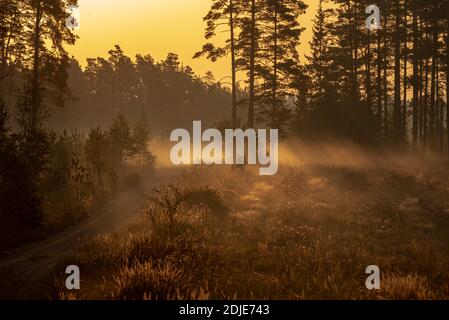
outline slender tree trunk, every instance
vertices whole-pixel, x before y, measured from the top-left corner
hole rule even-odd
[[[389,118],[388,111],[388,50],[387,25],[387,19],[388,15],[386,15],[384,19],[384,23],[383,27],[384,33],[384,52],[383,79],[384,87],[383,91],[384,97],[384,135],[387,140],[389,139],[389,121],[388,116]]]
[[[436,137],[436,124],[435,120],[436,116],[436,99],[435,101],[436,93],[436,80],[437,46],[438,37],[435,24],[433,28],[434,29],[433,33],[432,42],[432,55],[431,76],[430,110],[429,117],[430,117],[429,122],[430,120],[429,127],[429,137],[431,141],[431,145],[434,146],[436,141],[435,139]]]
[[[439,113],[438,118],[438,126],[439,146],[440,154],[443,158],[444,154],[444,111],[442,103],[440,103],[440,64],[438,60],[437,59],[436,76],[436,101],[437,109]]]
[[[372,100],[371,71],[371,33],[369,29],[367,32],[367,47],[366,68],[366,90],[367,98],[368,110],[370,117],[372,114]]]
[[[13,104],[13,100],[15,84],[15,67],[10,67],[10,73],[8,76],[8,83],[9,81],[8,90],[7,101],[7,105],[11,106]]]
[[[354,60],[355,62],[354,53],[354,42],[353,37],[354,39],[353,30],[353,21],[352,12],[351,1],[348,1],[347,6],[347,11],[351,13],[348,18],[349,39],[350,48],[351,60],[350,64],[351,62],[350,69],[351,67],[350,74],[349,84],[350,86],[350,94],[353,95],[354,88],[354,83],[355,65]]]
[[[403,95],[402,116],[402,120],[401,135],[403,139],[406,139],[407,119],[407,91],[408,83],[407,79],[408,57],[408,37],[407,26],[408,28],[407,21],[407,11],[406,2],[404,2],[404,42],[403,51],[404,49],[403,56],[404,63],[403,78]]]
[[[426,56],[425,63],[425,78],[424,83],[425,81],[424,88],[424,100],[423,121],[424,122],[423,129],[423,139],[425,146],[426,150],[427,149],[429,140],[428,138],[429,134],[429,121],[428,117],[429,101],[429,93],[428,89],[429,85],[429,57]]]
[[[382,66],[381,45],[381,34],[380,30],[377,30],[377,85],[377,125],[378,129],[379,139],[380,141],[382,134]]]
[[[278,38],[278,12],[277,1],[275,1],[274,11],[274,52],[273,75],[272,101],[271,120],[271,124],[272,128],[276,128],[276,107],[277,101],[276,103],[277,97],[277,82],[278,54],[278,42],[277,44]]]
[[[446,120],[447,140],[447,150],[449,154],[449,17],[447,17],[446,39]]]
[[[401,91],[400,87],[401,83],[400,66],[401,68],[400,45],[400,1],[396,0],[396,18],[394,38],[394,109],[393,113],[394,127],[393,131],[394,137],[394,142],[397,143],[401,140],[401,95],[400,97]]]
[[[0,104],[3,100],[4,103],[4,80],[6,76],[6,31],[4,14],[3,9],[0,12]]]
[[[39,92],[40,62],[40,45],[41,29],[42,9],[42,5],[41,0],[36,0],[35,16],[33,45],[34,49],[33,56],[32,82],[31,95],[31,118],[30,129],[33,135],[36,131],[38,110],[40,102]]]
[[[255,37],[256,39],[256,16],[255,18],[256,12],[256,0],[251,0],[251,25],[250,30],[251,28],[250,41],[250,55],[249,78],[249,97],[248,120],[248,128],[254,128],[254,115],[255,93],[255,60],[256,42]]]
[[[413,27],[412,25],[413,33],[413,76],[412,80],[413,92],[413,100],[412,105],[413,119],[412,138],[413,150],[416,151],[418,144],[418,134],[419,116],[418,103],[419,95],[418,97],[419,92],[418,73],[419,72],[418,67],[418,39],[416,3],[417,0],[413,0]]]
[[[237,109],[236,76],[236,72],[235,49],[235,32],[234,27],[235,29],[234,16],[234,5],[233,0],[230,0],[229,4],[230,16],[229,22],[230,26],[230,33],[231,57],[232,87],[232,116],[233,128],[236,129],[237,127]]]
[[[10,44],[12,36],[12,30],[16,22],[11,23],[9,27],[9,34],[7,33],[8,29],[6,26],[6,17],[8,14],[10,8],[9,8],[8,4],[4,4],[2,8],[0,8],[0,101],[6,102],[5,78],[10,77],[10,69],[8,63],[9,54],[10,48]],[[8,105],[6,103],[5,109],[7,112]],[[16,20],[15,16],[13,19]]]
[[[436,72],[435,79],[435,147],[439,149],[440,129],[440,125],[441,121],[440,114],[439,93],[439,61],[440,60],[436,59],[435,74]]]
[[[418,145],[423,145],[423,119],[424,121],[423,112],[423,75],[424,77],[423,68],[423,62],[421,57],[419,60],[419,79],[418,77],[419,85],[419,101],[418,110],[419,114],[418,118]]]
[[[353,80],[353,100],[356,104],[359,100],[359,95],[358,74],[358,49],[359,45],[358,34],[358,1],[356,0],[354,2],[353,22],[353,26],[354,54],[353,63],[354,67]]]
[[[319,92],[318,93],[319,100],[320,102],[323,96],[323,26],[324,22],[322,16],[323,18],[323,0],[320,0],[319,3],[320,20],[319,29],[319,49],[318,70],[318,88]]]
[[[419,93],[420,97],[419,104],[419,132],[420,138],[419,136],[421,147],[423,147],[425,143],[424,138],[424,84],[424,62],[422,54],[420,54],[419,59],[420,74],[419,79]],[[423,20],[421,17],[419,20],[419,28],[421,31],[419,38],[420,48],[424,48],[424,37],[422,33],[425,33],[425,30],[423,26]]]

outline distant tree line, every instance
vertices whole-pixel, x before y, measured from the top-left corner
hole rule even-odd
[[[133,123],[139,120],[143,114],[147,114],[150,126],[157,132],[161,133],[175,128],[191,126],[193,120],[201,120],[207,123],[212,124],[228,116],[230,109],[230,96],[229,89],[219,83],[210,72],[202,77],[195,75],[190,67],[182,65],[177,54],[169,53],[164,60],[157,62],[149,55],[138,55],[133,59],[125,55],[120,46],[116,45],[109,53],[108,58],[88,58],[86,68],[81,68],[77,61],[70,58],[68,72],[68,85],[74,99],[68,100],[66,108],[55,110],[49,124],[53,128],[62,129],[68,127],[72,128],[87,129],[98,126],[109,126],[118,114],[124,115],[126,119]]]

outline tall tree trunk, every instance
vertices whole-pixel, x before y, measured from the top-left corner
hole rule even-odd
[[[449,15],[448,15],[446,20],[447,24],[446,33],[446,121],[447,141],[447,150],[449,154]],[[446,9],[449,10],[449,8]]]
[[[406,2],[404,2],[404,42],[403,51],[404,49],[403,56],[404,63],[403,78],[403,94],[402,117],[401,136],[404,140],[406,138],[407,116],[407,91],[408,83],[407,79],[408,57],[408,36],[407,27],[408,29],[407,20],[407,9]]]
[[[377,31],[377,87],[377,125],[378,129],[379,139],[380,141],[382,134],[382,66],[381,43],[381,33],[379,29]]]
[[[401,87],[400,89],[401,81],[401,77],[400,70],[401,66],[400,47],[400,9],[400,1],[396,0],[396,10],[395,14],[396,18],[394,38],[394,108],[393,115],[394,127],[393,131],[395,144],[401,140],[401,95]]]
[[[418,79],[419,75],[418,62],[418,39],[417,18],[417,14],[416,1],[418,0],[413,0],[413,9],[412,7],[413,23],[412,29],[413,35],[413,76],[412,80],[413,92],[413,100],[412,105],[413,119],[412,138],[413,150],[416,151],[418,144],[418,136],[419,114],[418,106],[419,92],[419,84]]]
[[[1,9],[0,12],[0,103],[5,100],[4,99],[4,80],[6,76],[6,34],[5,19],[3,9]]]
[[[255,41],[256,33],[256,16],[255,18],[256,12],[256,0],[251,0],[251,16],[250,39],[250,55],[249,78],[249,97],[248,120],[248,128],[254,128],[254,115],[255,93],[255,62],[256,40]]]
[[[424,63],[423,56],[424,55],[420,54],[419,59],[419,73],[420,71],[419,81],[419,136],[421,148],[425,144],[424,137],[424,84],[423,78],[424,80]],[[423,20],[421,17],[419,20],[419,30],[421,30],[419,38],[420,48],[424,48],[424,38],[423,33],[425,33],[425,30],[423,26]]]
[[[367,32],[367,47],[366,68],[366,91],[367,97],[368,111],[370,117],[372,114],[372,101],[371,72],[371,33],[369,29]]]
[[[319,30],[319,49],[318,70],[318,88],[319,92],[318,93],[319,100],[320,102],[323,96],[323,23],[324,23],[323,19],[320,19]],[[322,16],[323,14],[323,0],[319,0],[319,11]]]
[[[428,116],[429,110],[429,93],[428,89],[429,85],[429,57],[426,56],[425,61],[425,66],[424,91],[423,122],[423,135],[424,147],[427,149],[429,141],[429,121]],[[427,34],[425,38],[428,38]]]
[[[272,101],[271,120],[271,124],[272,128],[276,128],[277,123],[276,122],[277,88],[278,74],[277,76],[278,60],[278,10],[277,1],[275,1],[274,14],[274,52],[273,75]]]
[[[421,57],[419,60],[419,79],[418,77],[419,85],[419,95],[418,114],[419,112],[418,119],[418,146],[422,146],[424,142],[423,135],[423,124],[424,120],[423,113],[423,79],[424,75],[423,66],[423,61]],[[422,40],[421,43],[422,45]]]
[[[15,71],[16,71],[15,67],[13,67],[10,69],[10,73],[8,76],[8,83],[9,81],[8,90],[7,101],[7,105],[11,106],[13,103],[14,89],[16,84],[15,77]]]
[[[446,120],[447,140],[447,150],[449,154],[449,17],[447,17],[446,39]]]
[[[358,48],[359,44],[358,35],[358,0],[354,0],[353,22],[353,37],[354,45],[353,49],[354,53],[353,58],[353,64],[354,68],[352,82],[353,100],[356,104],[359,100],[359,96],[358,73]]]
[[[431,145],[434,146],[436,141],[435,139],[436,137],[436,99],[435,101],[436,95],[436,80],[437,58],[437,45],[438,37],[437,32],[435,24],[433,27],[432,46],[432,55],[431,76],[430,110],[429,117],[430,117],[429,122],[430,120],[429,127],[429,137],[431,141]]]
[[[444,112],[442,103],[440,103],[440,65],[439,60],[437,60],[436,73],[436,104],[438,112],[438,129],[439,145],[440,155],[443,156],[444,154],[444,119],[443,121],[444,116]]]
[[[33,40],[33,50],[34,48],[33,57],[32,82],[31,95],[31,118],[30,129],[32,134],[36,133],[38,108],[40,103],[39,91],[40,63],[40,47],[41,29],[42,9],[42,5],[41,0],[35,0],[35,16]]]
[[[13,14],[10,11],[9,4],[5,3],[0,9],[0,101],[6,102],[5,85],[5,79],[10,76],[9,71],[8,65],[9,49],[14,27],[14,23],[10,23],[9,28],[9,35],[8,32],[8,28],[6,25],[7,21],[6,16]],[[6,104],[7,109],[8,104]]]
[[[234,12],[234,5],[233,0],[230,0],[229,2],[230,20],[229,18],[230,30],[231,59],[232,85],[232,118],[233,128],[236,129],[237,127],[237,109],[236,76],[236,72],[235,49],[235,32],[234,27],[235,29]]]
[[[387,140],[389,139],[389,135],[388,102],[388,51],[387,24],[388,26],[387,19],[388,15],[386,15],[384,19],[383,29],[384,31],[384,55],[383,60],[384,58],[383,73],[383,80],[384,86],[383,90],[384,98],[384,135]]]

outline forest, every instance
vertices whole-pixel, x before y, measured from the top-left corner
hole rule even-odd
[[[249,168],[240,176],[232,170],[223,174],[192,171],[180,175],[184,189],[201,176],[206,187],[188,191],[171,186],[157,191],[161,197],[148,200],[152,207],[147,210],[157,240],[144,238],[137,244],[114,238],[98,239],[84,247],[88,260],[96,261],[89,246],[102,246],[110,242],[121,248],[110,259],[130,255],[128,263],[134,254],[130,248],[134,245],[143,256],[138,267],[132,264],[118,271],[125,287],[111,295],[115,298],[141,298],[158,286],[152,283],[143,289],[133,282],[147,272],[163,272],[164,266],[146,260],[145,244],[164,255],[159,235],[173,245],[177,255],[186,221],[177,219],[178,208],[189,211],[204,200],[211,211],[225,207],[237,214],[278,210],[268,205],[249,209],[241,202],[229,197],[238,195],[255,196],[264,203],[270,198],[265,191],[274,185],[281,194],[276,200],[286,204],[297,197],[295,187],[312,192],[293,208],[283,208],[281,220],[291,223],[291,210],[319,210],[323,217],[309,216],[304,237],[315,237],[314,230],[322,228],[330,234],[345,237],[340,224],[333,225],[326,205],[336,205],[335,212],[349,210],[348,223],[358,224],[360,211],[345,208],[342,198],[318,208],[307,201],[325,202],[319,188],[330,187],[332,197],[337,197],[343,185],[367,200],[368,212],[375,212],[431,203],[428,219],[435,225],[435,240],[445,249],[448,241],[440,231],[449,221],[433,213],[447,211],[444,180],[449,159],[449,9],[447,0],[378,0],[380,21],[370,21],[367,29],[367,7],[373,3],[367,0],[316,0],[318,6],[312,23],[303,20],[310,3],[302,0],[210,0],[210,11],[203,17],[204,31],[203,46],[191,54],[193,59],[209,60],[211,65],[220,60],[227,61],[229,76],[217,80],[212,71],[200,76],[175,53],[167,52],[166,58],[158,61],[148,51],[130,57],[118,43],[101,57],[92,57],[83,62],[68,54],[68,48],[76,44],[78,37],[66,24],[70,9],[78,0],[0,0],[0,252],[28,242],[45,239],[89,218],[90,213],[116,193],[143,184],[148,174],[158,172],[156,162],[164,156],[154,147],[157,141],[169,141],[169,132],[175,128],[190,128],[194,120],[209,128],[261,128],[278,129],[286,149],[297,150],[297,142],[311,146],[350,145],[360,151],[364,160],[374,153],[380,158],[391,153],[401,154],[409,172],[405,175],[383,171],[377,181],[371,169],[337,169],[338,163],[316,163],[288,174],[282,168],[276,182],[256,181]],[[283,231],[257,217],[252,226],[245,220],[238,226],[217,216],[192,228],[202,234],[193,241],[212,241],[213,236],[196,229],[212,222],[217,234],[229,245],[241,243],[243,262],[254,248],[244,246],[264,231],[274,232],[285,245],[277,254],[292,262],[282,236]],[[264,288],[249,289],[258,281],[251,278],[240,288],[227,287],[224,273],[217,286],[224,286],[223,291],[204,285],[209,283],[198,274],[176,275],[173,281],[187,284],[178,291],[170,286],[159,295],[166,298],[201,298],[264,297]],[[449,272],[439,264],[405,275],[391,278],[392,291],[380,298],[448,298],[449,289],[433,278],[419,278],[433,271],[449,276]],[[308,289],[291,287],[287,298],[316,297],[316,292],[326,291],[325,297],[371,298],[349,286],[345,292],[334,291],[311,276],[312,285]],[[398,181],[410,187],[417,197],[427,189],[435,192],[422,201],[398,191],[399,199],[389,199],[387,210],[378,199]],[[269,257],[259,263],[273,277],[282,277],[284,266],[269,264],[279,259],[267,248],[273,244],[263,236],[259,248]],[[402,213],[366,219],[364,225],[392,220],[391,233],[396,232],[403,221]],[[412,281],[423,294],[400,296],[396,281]],[[277,285],[266,282],[268,297],[283,298]],[[303,49],[305,28],[312,28],[313,36],[307,51]],[[240,181],[241,188],[248,188],[248,194],[231,188],[230,178]],[[445,168],[429,178],[426,170],[436,164]],[[415,164],[405,159],[423,160],[426,169],[413,171]],[[215,268],[209,260],[193,261],[183,256],[210,271]],[[419,220],[414,220],[397,234],[405,244],[409,226]],[[332,280],[341,281],[351,271],[349,266]],[[383,256],[377,249],[369,254],[359,254],[363,262],[367,256]],[[239,230],[251,230],[246,234],[235,241]],[[425,248],[400,247],[424,253]],[[71,258],[83,260],[83,253],[77,252]],[[210,176],[215,174],[222,184],[217,185]],[[367,185],[380,188],[365,193]],[[56,298],[67,298],[57,288]],[[336,249],[338,244],[329,240],[329,246]],[[417,234],[426,238],[427,233],[421,230]],[[210,259],[212,247],[204,253]],[[227,264],[229,274],[236,272]]]

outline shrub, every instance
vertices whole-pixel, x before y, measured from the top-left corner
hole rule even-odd
[[[116,292],[113,298],[134,300],[137,299],[157,300],[202,299],[208,299],[207,289],[203,289],[197,290],[189,286],[192,282],[188,275],[187,275],[170,261],[160,261],[158,264],[148,261],[143,263],[137,262],[131,267],[125,265],[114,278],[116,283]]]

